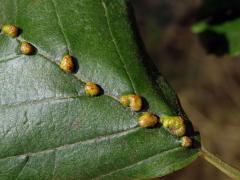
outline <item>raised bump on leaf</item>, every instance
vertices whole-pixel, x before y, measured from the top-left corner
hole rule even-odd
[[[183,118],[180,116],[164,116],[160,117],[160,120],[163,125],[163,127],[168,128],[171,133],[179,137],[183,136],[186,132],[186,126],[185,126]]]
[[[68,55],[65,55],[62,59],[60,63],[60,68],[64,70],[64,71],[68,73],[72,73],[74,70],[74,64],[72,56]]]
[[[191,147],[192,145],[192,139],[191,138],[187,136],[183,136],[181,139],[181,143],[182,147]]]
[[[139,126],[143,128],[151,127],[155,126],[158,122],[158,117],[152,113],[148,112],[145,112],[140,116],[139,121]]]
[[[17,37],[19,32],[19,30],[15,25],[5,24],[7,25],[3,25],[2,28],[2,32],[7,35],[11,37]]]
[[[101,92],[101,91],[100,87],[96,84],[92,82],[87,82],[85,86],[85,91],[87,95],[92,96],[96,96],[100,94]]]
[[[23,41],[25,42],[21,42],[20,50],[22,54],[29,55],[31,55],[33,53],[34,49],[34,48],[30,43]]]
[[[125,106],[129,106],[133,111],[140,111],[142,109],[143,101],[142,103],[142,98],[139,96],[137,95],[132,94],[128,95],[125,95],[120,97],[120,103]]]

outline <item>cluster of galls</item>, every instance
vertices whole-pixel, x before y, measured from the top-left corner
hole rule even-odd
[[[74,64],[73,57],[69,55],[65,55],[62,59],[60,63],[60,68],[64,71],[68,73],[73,73],[75,66],[74,68]],[[93,82],[87,82],[85,85],[85,93],[89,96],[96,96],[100,95],[101,91],[101,90],[100,86],[96,84]]]
[[[168,129],[172,134],[178,137],[181,137],[181,145],[184,147],[188,147],[192,146],[192,141],[190,137],[186,136],[184,136],[186,132],[186,127],[182,118],[183,117],[177,116],[161,116],[161,119],[157,116],[150,112],[144,112],[139,118],[139,126],[143,128],[149,128],[153,127],[157,124],[160,123],[162,124],[164,128]],[[120,97],[120,103],[126,107],[130,107],[132,111],[141,111],[143,106],[143,102],[141,97],[138,95],[132,94],[128,94],[130,95],[125,95]],[[65,55],[62,59],[59,66],[64,71],[68,73],[73,73],[74,71],[74,64],[73,57],[69,55]],[[101,91],[101,90],[100,86],[92,82],[87,82],[85,85],[85,93],[89,96],[96,96],[100,95]],[[19,29],[14,25],[7,24],[2,26],[2,32],[7,35],[14,38],[18,36],[19,34]],[[20,52],[25,55],[29,55],[33,54],[34,50],[34,47],[29,43],[25,41],[22,41],[20,45]]]
[[[14,25],[6,24],[4,25],[3,25],[1,29],[2,29],[2,33],[9,36],[13,38],[17,37],[19,34],[19,29]],[[25,55],[29,55],[33,54],[34,50],[34,47],[29,43],[25,41],[21,41],[23,42],[20,42],[20,52]]]
[[[181,116],[161,116],[160,118],[154,114],[150,112],[143,112],[143,114],[139,117],[139,121],[138,122],[140,127],[145,128],[151,128],[155,126],[156,124],[161,123],[163,127],[167,129],[172,134],[178,137],[181,137],[182,146],[185,147],[189,147],[192,145],[192,141],[190,137],[184,136],[186,132],[186,125],[185,127],[184,121]],[[125,106],[130,107],[132,111],[138,111],[142,110],[143,103],[141,97],[137,95],[131,94],[127,95],[125,95],[120,97],[120,103]]]
[[[68,73],[72,73],[74,70],[74,62],[72,56],[68,55],[65,55],[62,59],[60,63],[60,68],[66,72]],[[1,29],[2,33],[13,38],[16,38],[19,34],[20,33],[19,28],[14,25],[8,24],[6,24],[1,27]],[[85,91],[87,95],[92,96],[98,96],[101,92],[101,88],[96,84],[92,82],[87,82],[85,86]],[[21,41],[20,44],[20,52],[25,55],[32,55],[34,52],[34,46],[28,42],[24,41]]]
[[[149,128],[153,127],[157,124],[160,123],[162,124],[164,128],[168,129],[172,134],[177,136],[178,137],[183,137],[181,138],[182,146],[185,147],[189,147],[192,145],[192,141],[190,137],[184,136],[186,132],[186,127],[182,118],[183,117],[177,116],[161,116],[161,118],[150,112],[144,112],[139,118],[138,122],[140,127],[145,128]],[[128,107],[133,111],[137,112],[142,110],[143,108],[143,101],[141,96],[133,94],[131,94],[127,95],[121,96],[119,100],[122,105]],[[63,70],[68,73],[72,73],[74,70],[74,66],[73,57],[69,55],[65,55],[62,59],[60,63],[60,68]],[[85,85],[85,93],[90,96],[98,96],[101,92],[101,87],[96,84],[92,82],[87,82]]]

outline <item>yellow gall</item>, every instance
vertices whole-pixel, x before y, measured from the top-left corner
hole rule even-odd
[[[17,37],[19,32],[18,28],[14,25],[6,24],[7,25],[3,25],[2,28],[2,32],[7,35],[11,37]]]
[[[120,103],[124,106],[129,106],[129,104],[130,104],[128,95],[124,95],[126,96],[121,96],[120,99]]]
[[[122,96],[120,98],[120,103],[125,106],[129,106],[133,111],[140,111],[142,108],[143,103],[142,102],[142,98],[139,96],[137,95],[132,94],[128,95]]]
[[[190,147],[192,146],[192,139],[191,138],[187,136],[183,136],[181,139],[181,143],[182,147],[187,147],[185,148]]]
[[[85,86],[85,91],[87,95],[92,96],[96,96],[100,94],[101,92],[101,91],[100,87],[96,84],[92,82],[87,82]]]
[[[184,123],[184,121],[181,116],[162,116],[160,119],[161,122],[165,128],[169,129],[170,132],[175,135],[179,137],[183,136],[186,132],[186,127]]]
[[[60,64],[60,68],[64,70],[64,71],[68,73],[72,73],[74,70],[74,65],[72,56],[68,55],[65,55],[61,61]]]
[[[136,95],[133,95],[129,97],[130,105],[129,105],[132,110],[135,111],[140,111],[142,108],[142,98],[140,96]]]
[[[25,42],[21,42],[20,50],[22,54],[29,55],[31,55],[32,54],[34,50],[33,46],[29,43],[24,41]]]
[[[148,112],[145,112],[140,116],[139,121],[139,126],[142,128],[146,128],[155,126],[158,122],[158,117],[156,116],[152,113]]]

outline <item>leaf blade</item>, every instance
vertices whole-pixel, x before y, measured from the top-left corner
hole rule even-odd
[[[198,149],[189,149],[181,148],[181,141],[162,128],[146,129],[137,129],[137,119],[139,114],[123,107],[117,100],[118,96],[128,93],[137,93],[143,96],[149,104],[149,110],[159,115],[176,115],[184,112],[180,110],[177,98],[170,87],[162,79],[159,85],[158,81],[163,77],[156,73],[154,78],[149,75],[156,72],[149,72],[144,65],[145,58],[140,55],[137,47],[128,17],[127,8],[125,1],[95,1],[85,0],[68,2],[59,0],[47,1],[35,1],[27,0],[6,2],[2,0],[4,16],[0,17],[0,23],[15,22],[23,31],[20,37],[16,40],[10,40],[0,35],[0,42],[8,48],[0,48],[2,58],[0,64],[0,79],[4,88],[0,89],[1,99],[0,121],[1,125],[0,164],[0,177],[8,179],[69,179],[116,178],[120,179],[129,178],[148,178],[167,174],[188,164],[197,157]],[[60,58],[66,53],[70,53],[78,60],[79,70],[76,74],[65,74],[58,66]],[[84,81],[95,81],[103,87],[105,94],[96,98],[86,97],[84,93]],[[32,56],[19,56],[18,43],[23,40],[28,41],[38,49],[37,54]],[[15,5],[15,15],[5,11],[10,9],[10,5]],[[9,54],[17,59],[8,59]],[[159,170],[169,163],[165,170]],[[159,157],[155,161],[150,157]],[[145,169],[145,174],[138,172]],[[163,154],[168,151],[173,153]],[[144,162],[141,166],[138,162]],[[9,85],[10,81],[14,85]],[[160,163],[164,159],[164,163]]]

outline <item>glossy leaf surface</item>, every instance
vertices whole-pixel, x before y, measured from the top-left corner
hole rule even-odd
[[[74,0],[70,1],[60,0],[0,0],[0,24],[14,24],[22,29],[19,37],[15,39],[2,34],[0,36],[0,144],[0,179],[132,179],[141,179],[155,177],[164,175],[186,166],[198,156],[198,148],[182,148],[180,140],[161,127],[149,129],[142,129],[138,127],[138,118],[142,113],[132,112],[129,108],[123,107],[117,99],[122,95],[132,93],[141,95],[146,101],[144,109],[159,115],[184,115],[174,92],[164,79],[149,66],[149,60],[139,49],[132,29],[132,25],[128,7],[125,1],[99,0]],[[75,58],[78,68],[74,74],[65,73],[59,66],[60,59],[66,54],[70,54]],[[89,80],[100,85],[104,91],[103,95],[96,97],[89,97],[85,95],[84,86]],[[31,43],[37,50],[35,54],[30,56],[21,55],[19,51],[19,43],[24,40]]]

